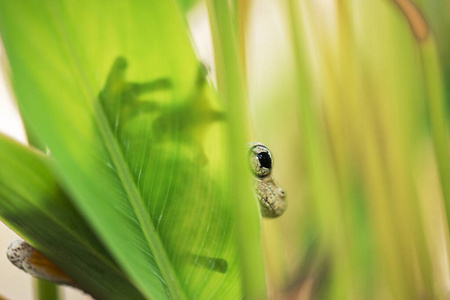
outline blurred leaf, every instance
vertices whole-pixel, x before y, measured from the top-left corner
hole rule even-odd
[[[290,23],[293,46],[285,51],[280,46],[267,49],[269,53],[276,53],[272,69],[268,69],[269,59],[263,55],[255,64],[259,69],[248,77],[255,82],[265,80],[256,87],[255,122],[256,134],[278,146],[289,167],[282,168],[280,177],[288,192],[290,201],[289,211],[281,221],[280,230],[269,236],[268,241],[289,250],[273,252],[281,262],[286,252],[292,252],[285,269],[279,272],[281,291],[285,282],[293,282],[289,290],[279,292],[288,299],[410,299],[415,298],[448,299],[448,253],[448,232],[441,190],[448,190],[447,170],[448,162],[448,119],[444,115],[443,79],[439,69],[449,62],[439,61],[432,34],[421,46],[411,28],[411,23],[393,1],[288,1],[289,7],[284,16]],[[323,279],[320,264],[314,264],[304,250],[312,235],[317,235],[316,260],[328,262]],[[432,13],[424,16],[432,23],[440,24],[440,43],[447,38],[446,20]],[[422,14],[414,11],[415,1],[401,1],[415,17]],[[437,154],[433,155],[432,134],[437,138]],[[265,42],[286,46],[271,36]],[[285,18],[269,27],[287,26]],[[293,104],[298,105],[294,113],[288,114]],[[447,14],[441,2],[440,16]],[[437,1],[428,1],[427,5],[439,6]],[[258,22],[258,29],[265,33],[265,28]],[[279,235],[284,235],[283,241],[278,244]],[[269,16],[260,16],[265,21]]]
[[[181,7],[185,12],[190,10],[195,4],[199,2],[199,0],[177,0],[177,1]]]
[[[241,151],[242,147],[248,140],[248,113],[247,109],[248,97],[244,71],[245,67],[244,47],[237,38],[237,31],[236,16],[232,3],[225,0],[207,0],[215,53],[215,59],[218,87],[221,96],[225,99],[227,106],[227,117],[230,121],[227,133],[227,143],[229,163],[226,167],[231,175],[230,202],[233,206],[233,210],[238,231],[239,251],[242,267],[242,275],[243,287],[246,299],[267,299],[267,294],[265,270],[261,242],[261,214],[258,208],[258,204],[251,189],[251,179],[248,169],[248,158],[245,152]]]
[[[143,298],[113,261],[77,212],[50,172],[49,167],[52,163],[49,158],[20,144],[0,135],[0,159],[1,163],[0,174],[0,215],[3,221],[67,273],[88,292],[99,299],[139,299]]]
[[[30,1],[19,2],[1,1],[0,6],[0,29],[12,71],[12,79],[21,112],[26,123],[49,148],[56,162],[55,171],[68,190],[75,203],[108,250],[146,298],[214,298],[232,299],[241,297],[240,279],[227,184],[226,162],[223,149],[224,142],[220,108],[208,86],[197,79],[205,76],[201,73],[182,20],[173,2],[157,1],[109,2],[105,1]],[[161,87],[145,89],[160,80],[167,83]],[[142,83],[145,91],[135,90]]]

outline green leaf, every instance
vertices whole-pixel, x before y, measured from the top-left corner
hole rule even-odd
[[[224,124],[220,108],[208,86],[204,84],[184,23],[171,1],[140,1],[122,2],[92,1],[28,1],[19,2],[0,1],[0,30],[12,70],[12,79],[21,112],[26,123],[49,148],[56,162],[55,172],[88,222],[111,254],[146,298],[215,298],[232,299],[241,297],[240,277],[236,252],[235,233],[229,199],[224,144]],[[140,83],[146,91],[139,91]]]
[[[3,221],[56,264],[82,286],[85,291],[100,299],[143,299],[139,293],[113,261],[71,204],[67,196],[54,179],[48,167],[52,163],[49,158],[20,144],[0,135],[0,159],[1,163],[0,174],[0,215]]]

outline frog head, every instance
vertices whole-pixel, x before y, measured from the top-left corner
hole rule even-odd
[[[249,144],[249,156],[250,164],[254,177],[255,190],[260,203],[261,213],[263,217],[272,218],[278,217],[282,215],[286,209],[286,193],[278,184],[274,179],[272,175],[273,161],[272,155],[268,148],[262,143],[254,142]]]

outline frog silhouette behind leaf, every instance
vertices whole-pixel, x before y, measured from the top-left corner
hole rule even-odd
[[[165,105],[159,102],[141,98],[142,96],[161,91],[166,91],[170,92],[173,88],[173,83],[167,78],[141,83],[126,82],[125,73],[128,64],[124,58],[118,57],[113,64],[104,87],[99,96],[100,102],[108,118],[111,127],[116,135],[120,136],[127,125],[137,119],[145,119],[151,128],[152,144],[161,144],[171,139],[178,144],[187,144],[193,151],[198,164],[206,164],[207,160],[201,145],[202,134],[208,126],[215,121],[224,120],[224,114],[213,109],[204,93],[207,83],[206,78],[207,72],[203,64],[199,66],[194,88],[186,100],[178,103],[169,103]]]
[[[173,88],[173,83],[167,78],[163,78],[141,83],[129,82],[125,78],[127,66],[126,60],[120,56],[114,61],[103,89],[99,95],[99,101],[106,116],[110,127],[121,144],[125,157],[128,149],[133,149],[135,158],[130,163],[130,168],[135,177],[137,184],[141,186],[141,192],[146,199],[159,199],[163,196],[173,201],[148,201],[149,213],[153,215],[156,230],[165,230],[162,235],[164,243],[176,243],[166,249],[176,249],[174,253],[167,253],[173,257],[183,257],[192,264],[221,273],[227,272],[228,264],[225,259],[212,257],[203,253],[195,253],[181,249],[175,245],[184,239],[189,244],[188,240],[195,228],[183,228],[183,233],[173,229],[167,230],[161,222],[163,215],[170,211],[185,218],[195,218],[197,213],[203,212],[205,208],[197,208],[184,201],[186,178],[189,178],[190,184],[199,191],[196,197],[202,197],[204,191],[197,188],[209,180],[202,170],[209,163],[202,145],[202,138],[206,129],[215,122],[226,120],[224,113],[214,109],[208,100],[205,90],[208,86],[206,78],[208,72],[201,63],[198,69],[194,88],[185,100],[165,105],[160,102],[142,98],[158,91],[170,92]],[[268,148],[260,143],[250,143],[248,152],[249,162],[254,178],[254,187],[263,217],[273,218],[281,216],[286,208],[286,192],[278,186],[272,175],[273,158]],[[31,275],[55,282],[79,287],[68,276],[25,241],[13,241],[8,248],[8,258],[17,266]],[[161,174],[176,177],[157,179],[161,182],[170,182],[167,192],[162,191],[163,195],[152,190],[154,177],[141,179],[140,169],[148,167],[152,174]],[[220,207],[209,207],[210,219],[220,223]],[[199,217],[196,228],[208,227],[209,234],[214,231],[209,227],[215,224],[204,224]],[[168,166],[177,166],[176,173],[160,172]],[[209,196],[221,194],[219,188]],[[158,154],[153,160],[147,153]],[[201,245],[207,253],[208,246]],[[185,157],[180,164],[180,155]],[[185,254],[175,254],[178,250]],[[134,149],[143,149],[135,152]],[[195,178],[194,174],[200,178]]]
[[[196,85],[192,94],[188,100],[164,110],[155,102],[141,101],[137,98],[144,94],[162,90],[170,90],[173,86],[170,80],[166,78],[159,79],[143,83],[133,83],[125,81],[125,71],[128,64],[124,58],[119,57],[114,62],[103,90],[100,94],[100,100],[107,114],[112,128],[117,131],[118,125],[143,114],[155,113],[159,115],[151,121],[155,138],[160,141],[171,135],[166,132],[173,130],[173,120],[177,120],[177,129],[186,132],[193,131],[197,128],[205,127],[214,122],[226,119],[224,113],[213,110],[203,92],[207,84],[207,70],[204,65],[200,64],[197,74]],[[282,215],[286,208],[286,193],[278,185],[271,174],[273,163],[273,158],[268,148],[262,143],[253,142],[249,146],[249,156],[251,169],[254,175],[255,189],[261,208],[262,217],[274,218]],[[177,135],[177,137],[184,136],[181,142],[188,143],[196,153],[197,163],[206,164],[207,160],[199,140],[195,138],[193,134],[181,134]],[[111,113],[111,107],[119,108],[119,113]]]

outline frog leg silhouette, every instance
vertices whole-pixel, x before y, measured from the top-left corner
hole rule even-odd
[[[167,78],[162,78],[147,82],[139,83],[128,82],[125,75],[128,63],[124,57],[118,57],[114,62],[109,73],[104,87],[99,96],[100,101],[114,131],[118,132],[123,123],[140,114],[155,111],[159,109],[158,105],[154,102],[140,100],[139,97],[144,94],[162,90],[167,90],[172,88],[172,82]]]
[[[198,255],[191,255],[192,260],[193,258],[193,263],[197,266],[204,268],[221,273],[226,273],[228,269],[228,265],[227,261],[221,258],[216,258]]]

